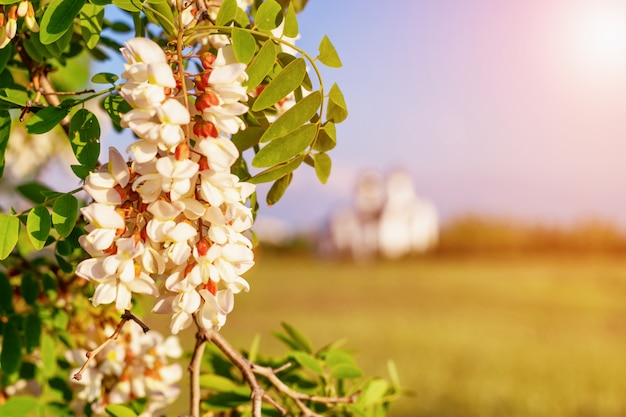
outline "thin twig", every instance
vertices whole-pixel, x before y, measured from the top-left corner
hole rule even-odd
[[[200,389],[200,376],[201,364],[206,345],[209,340],[205,331],[199,327],[195,316],[194,314],[194,319],[198,328],[196,335],[196,342],[188,370],[190,374],[190,413],[191,417],[200,417],[200,402],[201,398]]]
[[[88,366],[91,361],[107,346],[113,341],[117,339],[120,333],[126,322],[130,320],[134,321],[141,326],[144,333],[150,329],[144,323],[135,316],[128,310],[125,310],[121,317],[121,321],[117,324],[116,328],[112,334],[102,343],[94,349],[90,351],[86,352],[87,359],[83,365],[78,372],[73,375],[73,379],[79,381],[82,379],[82,375],[84,371]]]

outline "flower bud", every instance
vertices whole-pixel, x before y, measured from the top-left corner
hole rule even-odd
[[[192,129],[194,134],[198,137],[202,138],[211,137],[217,137],[218,133],[215,125],[211,122],[200,119],[196,119]]]
[[[198,111],[201,112],[206,108],[219,105],[219,99],[215,93],[211,92],[206,92],[197,98],[195,102],[195,106]]]
[[[202,54],[200,58],[203,68],[208,69],[212,68],[212,65],[216,59],[215,55],[209,52],[207,52]]]
[[[175,157],[177,161],[180,161],[185,159],[189,159],[190,151],[189,147],[187,143],[183,142],[183,143],[178,144],[175,150]]]
[[[205,256],[211,246],[207,239],[201,239],[196,245],[196,247],[200,256]]]

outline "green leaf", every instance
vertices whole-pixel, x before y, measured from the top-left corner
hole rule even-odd
[[[301,155],[291,160],[263,171],[257,174],[251,178],[246,181],[251,182],[249,183],[257,184],[274,181],[293,171],[299,167],[304,160],[304,156]]]
[[[218,26],[226,26],[230,24],[234,20],[237,13],[238,6],[236,0],[224,0],[221,5],[219,9],[215,24]]]
[[[27,416],[38,415],[38,411],[40,404],[38,400],[31,395],[19,395],[17,396],[13,396],[7,399],[5,403],[0,408],[0,415],[5,416]]]
[[[70,141],[75,155],[80,163],[87,168],[93,168],[97,164],[100,151],[100,145],[99,140],[101,132],[99,123],[95,115],[90,111],[86,109],[79,109],[73,116],[70,123],[69,132]]]
[[[5,165],[5,156],[6,150],[10,136],[11,130],[11,116],[9,112],[3,109],[0,113],[0,177],[2,177]]]
[[[200,387],[205,389],[209,389],[221,392],[227,392],[236,390],[240,387],[236,384],[229,378],[214,374],[202,374],[200,377]]]
[[[56,344],[54,339],[49,335],[45,333],[41,335],[41,368],[42,372],[45,377],[49,377],[53,376],[56,370],[56,357],[55,348]]]
[[[259,111],[271,106],[280,100],[284,98],[291,92],[301,85],[306,73],[306,65],[303,58],[297,58],[284,67],[269,84],[265,87],[252,106],[252,111]]]
[[[105,410],[109,416],[116,417],[137,417],[137,414],[131,409],[121,404],[112,404],[107,406]]]
[[[315,171],[318,178],[321,183],[325,184],[331,172],[332,164],[331,158],[325,153],[318,153],[313,156],[315,163]]]
[[[336,128],[334,123],[330,122],[326,122],[321,129],[317,139],[313,145],[313,149],[321,153],[326,152],[332,149],[336,146]]]
[[[300,348],[297,350],[303,351],[308,353],[312,353],[313,351],[312,345],[309,339],[300,331],[293,326],[285,322],[282,322],[281,325],[286,332],[289,336],[296,344]]]
[[[0,91],[0,101],[4,102],[10,108],[14,108],[25,107],[30,98],[28,94],[25,90],[13,88],[2,88]]]
[[[361,394],[358,398],[358,403],[367,406],[371,406],[375,404],[381,403],[389,388],[389,384],[386,380],[380,379],[375,379],[368,381],[363,389]]]
[[[260,137],[264,134],[265,129],[258,127],[253,126],[240,131],[234,135],[233,135],[231,139],[241,154],[245,150],[252,148],[254,146],[258,145]]]
[[[334,83],[331,88],[329,92],[328,103],[327,116],[327,120],[331,121],[334,123],[340,123],[346,119],[348,115],[348,112],[344,97],[341,91],[336,83]]]
[[[23,297],[27,304],[34,305],[40,293],[40,289],[39,282],[33,273],[28,271],[23,273],[21,281],[20,289]]]
[[[334,378],[341,379],[351,379],[363,377],[363,373],[356,365],[344,363],[346,364],[340,364],[335,366],[331,368],[331,374]]]
[[[113,0],[112,3],[121,9],[124,10],[131,12],[140,12],[142,9],[142,5],[140,0]]]
[[[148,3],[149,7],[144,7],[144,12],[150,21],[160,27],[169,35],[173,35],[176,27],[177,27],[171,5],[169,1],[161,0],[149,0]]]
[[[272,70],[276,61],[277,55],[275,42],[270,39],[265,42],[253,60],[248,67],[246,71],[248,78],[245,84],[249,90],[257,87]]]
[[[15,52],[13,45],[10,43],[2,49],[0,49],[0,73],[4,70],[6,66],[9,61],[13,56]]]
[[[51,218],[47,208],[41,205],[36,205],[29,213],[27,219],[26,226],[29,238],[35,248],[39,250],[43,248],[49,235],[51,227]]]
[[[115,84],[115,82],[120,78],[116,75],[111,73],[103,72],[102,73],[98,73],[94,75],[91,79],[91,83],[92,82],[96,84]]]
[[[322,374],[323,370],[319,360],[310,354],[305,352],[299,351],[289,352],[289,356],[296,360],[299,364],[308,369],[316,374]]]
[[[12,303],[13,297],[13,289],[11,284],[8,278],[4,273],[0,271],[0,311],[9,312],[13,311],[13,307]]]
[[[254,55],[256,51],[256,43],[255,39],[248,31],[235,27],[231,31],[233,51],[238,62],[248,64]]]
[[[117,95],[107,95],[103,100],[102,104],[103,108],[107,113],[111,119],[114,126],[120,129],[121,115],[133,109],[121,96]]]
[[[18,217],[6,214],[0,214],[0,235],[0,260],[6,259],[15,247],[19,238],[20,222]]]
[[[274,140],[262,148],[254,157],[251,162],[252,166],[259,168],[264,168],[279,164],[288,160],[293,157],[298,155],[305,151],[315,138],[318,129],[316,124],[306,124],[285,136]]]
[[[271,206],[278,202],[282,197],[290,184],[293,176],[291,172],[275,181],[269,190],[266,199],[267,206]]]
[[[44,203],[46,196],[43,194],[48,194],[53,191],[49,188],[35,181],[22,184],[16,187],[16,190],[24,197],[36,204]]]
[[[43,45],[47,45],[52,43],[63,36],[66,31],[71,30],[74,19],[79,13],[86,0],[52,0],[45,10],[40,23],[40,39]]]
[[[24,329],[26,348],[27,353],[32,353],[35,348],[39,347],[40,343],[42,329],[42,325],[40,317],[36,313],[32,313],[26,317],[24,323]]]
[[[78,201],[72,194],[64,194],[55,201],[52,208],[52,221],[55,228],[61,237],[66,237],[70,234],[74,227],[78,216]]]
[[[331,42],[329,38],[325,35],[322,40],[319,46],[319,55],[318,57],[319,61],[329,67],[336,68],[342,68],[342,63],[333,44]]]
[[[298,36],[299,32],[298,24],[296,16],[296,12],[292,1],[291,3],[290,1],[285,18],[285,23],[283,29],[283,35],[290,38],[295,38]]]
[[[13,4],[18,2],[21,0],[0,0],[0,4]]]
[[[104,18],[104,7],[102,6],[86,3],[82,8],[80,12],[80,24],[82,36],[88,48],[93,49],[98,43],[102,29]]]
[[[262,31],[270,31],[277,28],[280,24],[282,19],[282,7],[274,0],[266,0],[258,8],[254,18],[256,28]]]
[[[26,128],[29,134],[42,134],[48,132],[58,125],[66,117],[69,112],[70,108],[49,106],[41,109],[32,115],[33,116],[27,121]]]
[[[268,128],[260,139],[261,143],[270,141],[284,136],[290,133],[312,119],[316,114],[322,102],[321,92],[315,91],[299,101],[292,107],[283,114]]]
[[[0,367],[2,370],[3,374],[13,374],[18,372],[20,368],[22,359],[22,348],[21,337],[18,330],[18,327],[14,320],[9,320],[4,326],[2,342],[2,350],[0,356]]]
[[[398,389],[401,387],[399,375],[396,364],[393,360],[388,360],[387,365],[389,376],[390,376],[391,382],[396,389]]]

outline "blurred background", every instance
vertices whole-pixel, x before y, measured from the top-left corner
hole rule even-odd
[[[312,336],[318,346],[346,337],[346,346],[358,350],[361,363],[370,373],[387,376],[386,360],[394,359],[407,394],[392,407],[392,416],[620,416],[626,414],[622,392],[626,382],[626,209],[626,139],[626,2],[604,0],[532,0],[520,2],[489,0],[390,1],[386,2],[310,0],[299,18],[302,48],[313,52],[324,33],[333,41],[343,61],[343,69],[323,71],[327,83],[339,83],[351,114],[338,128],[338,144],[333,153],[333,172],[326,186],[319,185],[312,172],[297,172],[288,193],[275,207],[262,208],[256,230],[264,242],[259,249],[257,266],[248,274],[253,290],[241,298],[223,333],[245,346],[255,333],[267,334],[285,319]],[[281,352],[281,346],[265,336],[261,348]]]

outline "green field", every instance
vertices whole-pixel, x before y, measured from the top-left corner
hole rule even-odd
[[[444,416],[603,416],[626,416],[626,259],[595,257],[558,258],[536,257],[496,259],[480,258],[423,258],[392,263],[384,262],[356,264],[314,260],[308,257],[259,253],[257,265],[246,275],[253,291],[237,296],[236,307],[222,332],[238,347],[248,347],[256,333],[262,335],[261,352],[280,353],[283,349],[270,335],[284,320],[306,331],[317,347],[340,338],[347,338],[346,346],[359,351],[358,361],[370,375],[386,376],[386,361],[392,358],[398,366],[402,383],[410,393],[395,404],[391,412],[393,417]]]

